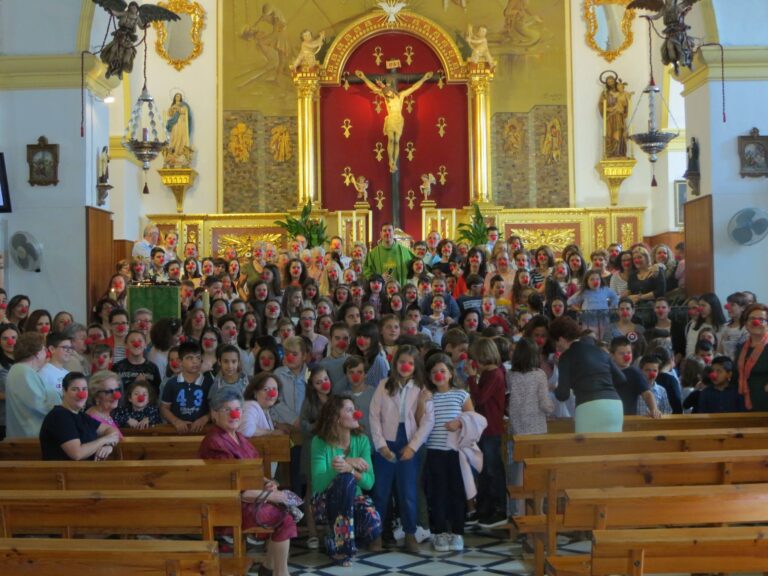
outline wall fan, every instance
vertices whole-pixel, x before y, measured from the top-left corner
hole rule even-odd
[[[10,251],[11,257],[15,264],[23,270],[28,271],[41,272],[42,258],[42,246],[29,232],[16,232],[11,236],[10,243]]]
[[[768,213],[764,210],[757,208],[746,208],[736,213],[729,222],[727,232],[729,237],[737,244],[747,246],[756,244],[765,238],[768,233]]]

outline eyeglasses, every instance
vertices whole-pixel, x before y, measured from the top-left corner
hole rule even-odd
[[[123,322],[114,322],[110,324],[113,326],[128,326],[129,324],[129,322],[125,321]]]
[[[106,389],[100,390],[96,393],[102,393],[106,395],[113,395],[117,392],[121,392],[119,388],[114,388],[110,389]]]
[[[751,322],[757,322],[761,324],[765,324],[768,323],[768,319],[764,317],[751,317],[747,319]]]

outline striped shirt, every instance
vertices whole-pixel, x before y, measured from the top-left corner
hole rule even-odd
[[[459,389],[451,389],[445,392],[437,392],[433,393],[434,420],[434,425],[427,441],[427,448],[438,450],[450,450],[447,443],[448,433],[445,424],[457,418],[461,413],[464,405],[469,396],[467,391]]]

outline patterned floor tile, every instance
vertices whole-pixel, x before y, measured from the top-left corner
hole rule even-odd
[[[466,565],[472,567],[489,565],[487,564],[497,563],[505,558],[502,556],[482,551],[473,551],[461,553],[456,553],[444,559],[447,562]]]
[[[507,574],[511,572],[520,573],[527,573],[533,571],[533,564],[517,559],[486,566],[486,568],[494,571],[498,571]]]
[[[445,562],[436,561],[412,567],[401,571],[402,573],[423,576],[457,576],[474,572],[467,566],[456,565]]]
[[[423,562],[426,558],[421,558],[411,555],[399,552],[390,552],[388,553],[369,555],[365,556],[362,560],[367,564],[371,564],[391,568],[401,568]]]

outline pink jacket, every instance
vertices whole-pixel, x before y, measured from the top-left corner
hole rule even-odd
[[[378,451],[385,446],[387,441],[394,442],[396,439],[400,416],[400,410],[397,396],[391,396],[385,388],[386,380],[382,380],[374,393],[369,410],[369,420],[374,449]],[[414,452],[418,450],[426,440],[432,430],[434,423],[433,405],[431,401],[427,401],[425,412],[418,426],[415,418],[419,395],[421,391],[419,387],[413,386],[406,392],[406,418],[404,423],[408,440],[408,445]]]

